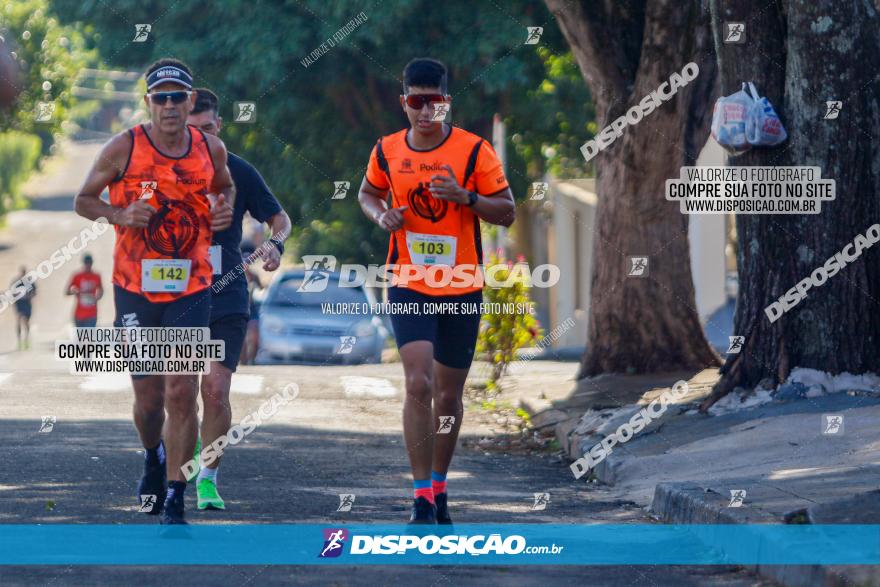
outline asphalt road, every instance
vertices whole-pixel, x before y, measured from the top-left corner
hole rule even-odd
[[[342,367],[276,366],[242,368],[234,379],[232,397],[234,423],[291,382],[299,385],[300,395],[225,455],[218,484],[229,508],[224,512],[196,512],[192,487],[187,494],[190,523],[402,523],[408,516],[410,481],[401,432],[402,370],[399,364]],[[53,359],[54,340],[66,336],[71,304],[60,293],[76,262],[66,265],[41,284],[34,310],[34,345],[31,351],[14,351],[13,336],[1,337],[0,373],[0,525],[29,523],[156,524],[156,519],[136,512],[135,490],[142,459],[131,419],[131,395],[127,378],[70,375],[65,364]],[[98,567],[88,566],[0,567],[0,585],[165,585],[182,581],[193,584],[242,586],[251,584],[394,585],[409,581],[433,585],[762,585],[765,581],[732,567],[400,567],[344,567],[226,566],[206,553],[205,566]],[[463,447],[455,459],[449,481],[453,518],[467,523],[652,523],[643,510],[572,478],[567,466],[552,452],[514,455]],[[88,223],[69,213],[70,194],[97,146],[74,146],[64,160],[49,166],[49,174],[32,183],[35,209],[13,213],[0,235],[0,271],[10,274],[18,264],[36,264]],[[98,268],[109,280],[110,233],[92,245]],[[486,422],[466,416],[462,436],[475,439],[493,434]],[[571,377],[571,365],[548,363],[529,367],[544,377],[557,371],[559,378]],[[549,492],[552,500],[544,511],[531,511],[534,492]],[[355,494],[355,505],[350,513],[336,513],[340,493]],[[110,324],[113,311],[109,297],[102,301],[100,324]],[[12,333],[11,311],[0,312],[0,332]],[[55,416],[52,432],[39,432],[43,416]]]

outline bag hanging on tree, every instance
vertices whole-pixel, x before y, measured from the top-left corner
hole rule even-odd
[[[746,123],[746,134],[748,142],[753,146],[775,146],[787,140],[787,133],[773,107],[767,98],[759,96],[753,83],[749,81],[748,85],[753,101],[752,106],[748,113]]]
[[[746,121],[754,105],[754,101],[745,90],[745,83],[743,89],[729,96],[719,98],[716,102],[714,108],[711,129],[711,133],[714,139],[731,154],[738,155],[748,150],[750,146],[746,133]]]

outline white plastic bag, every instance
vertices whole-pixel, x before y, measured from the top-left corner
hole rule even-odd
[[[775,146],[787,140],[787,134],[780,120],[773,107],[767,98],[759,96],[754,84],[749,81],[748,85],[753,101],[752,106],[748,113],[746,123],[746,134],[748,142],[753,146]]]
[[[746,122],[755,102],[744,89],[729,96],[719,98],[716,102],[714,108],[711,129],[712,136],[720,145],[733,154],[739,154],[746,151],[750,148],[746,133]]]

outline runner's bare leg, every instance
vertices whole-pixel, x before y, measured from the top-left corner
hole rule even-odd
[[[192,459],[195,448],[198,431],[198,407],[197,403],[198,389],[198,375],[165,375],[165,406],[167,413],[167,421],[165,429],[165,438],[167,466],[167,481],[187,481],[180,469],[182,465]]]
[[[469,369],[457,369],[443,365],[435,361],[433,365],[434,369],[433,403],[433,428],[437,430],[441,416],[454,416],[455,420],[451,432],[443,434],[435,434],[433,449],[432,470],[441,473],[447,473],[456,447],[459,432],[463,418],[463,390]]]
[[[416,340],[403,345],[399,350],[404,369],[406,390],[403,413],[404,436],[414,479],[429,479],[431,470],[433,446],[433,435],[434,431],[431,404],[433,381],[432,373],[433,361],[433,346],[431,342]]]

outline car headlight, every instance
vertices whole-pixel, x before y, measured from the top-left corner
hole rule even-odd
[[[284,322],[281,318],[274,316],[262,316],[261,320],[267,333],[274,334],[281,334],[284,330]]]
[[[353,329],[353,333],[355,336],[364,337],[374,334],[374,327],[370,321],[361,321],[356,323]]]

